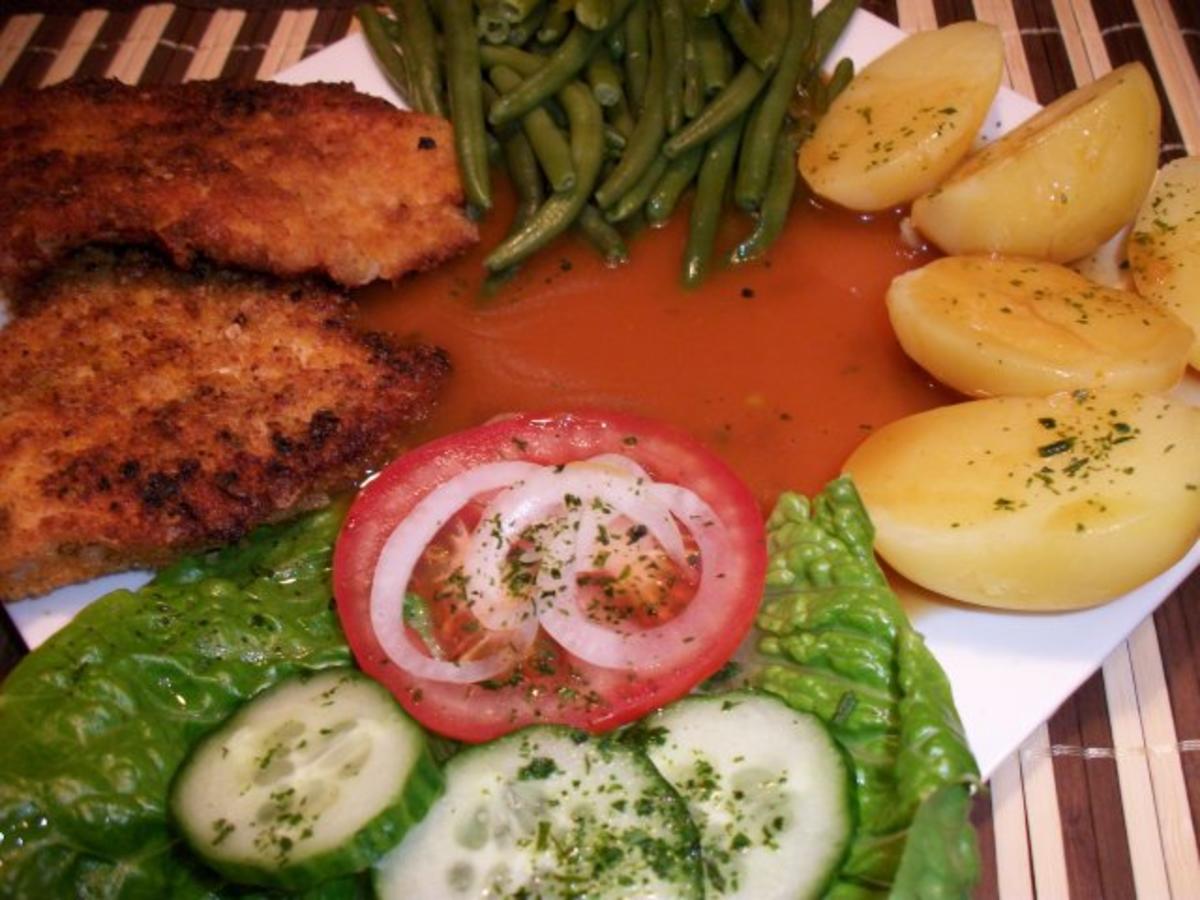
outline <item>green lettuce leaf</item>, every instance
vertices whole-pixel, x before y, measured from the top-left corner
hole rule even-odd
[[[857,826],[847,855],[829,897],[915,896],[966,896],[979,872],[973,832],[969,822],[969,796],[979,784],[978,769],[967,745],[946,676],[909,621],[873,556],[873,528],[852,483],[846,478],[835,481],[811,501],[797,494],[783,495],[767,523],[769,562],[766,598],[759,618],[761,663],[753,677],[758,686],[781,697],[794,708],[816,714],[826,722],[851,759],[856,784]]]
[[[239,545],[177,563],[139,591],[116,591],[88,607],[67,627],[16,666],[0,693],[0,895],[22,897],[214,897],[236,894],[196,862],[168,829],[165,805],[171,777],[198,737],[219,724],[247,699],[293,673],[349,664],[351,656],[332,607],[329,574],[331,550],[344,509],[335,507],[286,525],[263,529]],[[322,896],[354,896],[352,884],[323,889]]]
[[[167,827],[165,804],[170,779],[196,740],[256,693],[297,672],[347,664],[351,657],[331,607],[328,562],[342,513],[333,509],[260,533],[233,548],[182,561],[140,591],[113,593],[89,607],[67,628],[17,666],[0,693],[0,895],[39,897],[268,897],[266,893],[226,885],[192,857]],[[794,494],[783,497],[768,526],[771,563],[768,594],[760,618],[765,665],[755,671],[759,685],[827,721],[852,760],[857,784],[857,830],[830,897],[949,897],[965,895],[978,874],[974,837],[966,818],[978,773],[963,739],[946,678],[911,626],[873,559],[871,526],[849,481],[838,481],[810,503]],[[345,879],[313,889],[308,900],[366,897],[362,880]]]
[[[979,876],[979,863],[974,831],[964,825],[970,815],[972,793],[968,785],[948,784],[937,789],[922,802],[916,813],[891,893],[894,900],[939,900],[969,896]]]

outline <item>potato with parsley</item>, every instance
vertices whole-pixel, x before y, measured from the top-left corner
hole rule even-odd
[[[978,22],[966,22],[912,35],[865,67],[835,101],[819,123],[813,136],[801,146],[799,170],[815,194],[857,211],[884,210],[908,201],[937,185],[968,152],[999,86],[1003,65],[1003,45],[996,27]]]
[[[1193,340],[1191,329],[1170,312],[1131,292],[1102,287],[1057,264],[1022,259],[963,256],[943,258],[894,279],[887,293],[888,311],[897,336],[906,353],[941,382],[969,395],[1041,395],[1079,388],[1104,387],[1132,390],[1168,390],[1181,379]]]
[[[948,254],[997,253],[1066,262],[1088,255],[1131,221],[1145,196],[1156,172],[1160,130],[1160,105],[1150,76],[1140,63],[1131,63],[1054,101],[1023,124],[966,159],[944,182],[916,200],[912,207],[912,221],[923,235]]]
[[[1088,607],[1116,598],[1168,568],[1188,551],[1200,536],[1200,409],[1157,395],[1109,391],[1076,391],[1040,398],[1001,397],[967,402],[914,415],[880,428],[854,452],[844,467],[856,483],[877,530],[876,549],[888,563],[913,582],[950,598],[991,607],[1046,611]]]
[[[1160,303],[1190,325],[1197,335],[1189,351],[1189,363],[1200,370],[1200,157],[1187,157],[1172,161],[1162,168],[1148,197],[1138,215],[1128,242],[1128,256],[1134,283],[1139,293]]]

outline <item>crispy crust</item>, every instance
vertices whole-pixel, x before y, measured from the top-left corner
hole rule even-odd
[[[67,82],[41,91],[0,89],[0,288],[15,296],[71,250],[92,242],[154,244],[185,268],[197,257],[286,276],[323,274],[348,287],[428,268],[477,241],[477,230],[464,211],[450,123],[436,117],[400,111],[379,99],[357,93],[348,85],[229,84],[212,82],[133,88],[114,81]]]
[[[138,566],[158,566],[188,552],[233,541],[255,525],[324,503],[331,492],[346,488],[398,451],[406,426],[425,417],[450,368],[443,352],[427,346],[402,346],[390,338],[355,330],[350,303],[331,289],[227,272],[178,273],[146,254],[87,254],[48,280],[25,314],[0,331],[0,600],[13,601],[80,579]]]

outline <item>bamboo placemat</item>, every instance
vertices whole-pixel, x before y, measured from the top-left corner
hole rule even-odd
[[[1200,898],[1200,857],[1196,840],[1200,788],[1200,570],[1114,651],[1099,670],[999,768],[974,812],[985,867],[979,898]],[[243,81],[266,78],[355,30],[350,2],[259,0],[141,4],[127,2],[37,3],[20,1],[0,7],[0,85],[42,86],[70,78],[110,76],[132,83],[165,83],[214,78]],[[1152,72],[1164,106],[1162,160],[1200,151],[1200,1],[1180,0],[866,0],[864,7],[910,32],[973,18],[997,24],[1005,37],[1007,86],[1043,103],[1128,61],[1141,60]],[[9,649],[20,641],[10,629]]]

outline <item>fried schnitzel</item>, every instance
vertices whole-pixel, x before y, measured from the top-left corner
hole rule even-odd
[[[182,553],[229,542],[259,523],[326,502],[330,492],[346,488],[398,450],[406,426],[425,417],[450,367],[442,351],[357,330],[350,302],[328,287],[223,271],[179,272],[146,253],[109,254],[92,251],[78,257],[46,280],[23,314],[0,331],[0,599],[12,601],[77,580],[133,567],[161,565]]]
[[[462,250],[477,239],[476,227],[465,214],[450,125],[445,119],[398,110],[382,100],[357,93],[348,85],[229,84],[206,82],[154,87],[130,87],[115,81],[68,82],[39,91],[0,88],[0,290],[13,295],[73,249],[92,242],[154,244],[184,267],[199,255],[215,261],[286,276],[322,274],[348,287],[428,268]]]

